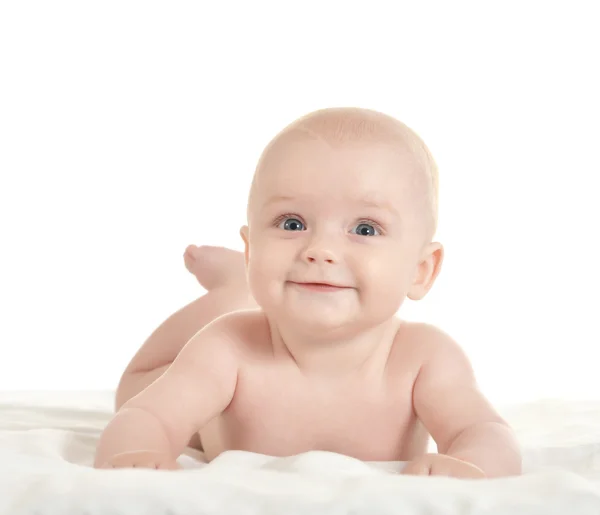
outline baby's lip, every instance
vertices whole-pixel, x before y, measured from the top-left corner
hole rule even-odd
[[[333,282],[321,281],[290,281],[290,282],[301,285],[312,286],[334,287],[335,288],[348,288],[350,287],[338,284],[337,284]]]

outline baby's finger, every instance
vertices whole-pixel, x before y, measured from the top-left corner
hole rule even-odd
[[[428,462],[421,460],[418,460],[408,463],[402,471],[402,475],[411,475],[426,476],[430,475],[431,470]]]
[[[478,468],[469,464],[458,462],[451,463],[449,462],[441,462],[433,465],[431,472],[432,475],[466,479],[477,479],[484,478],[485,474]]]
[[[154,469],[158,468],[157,464],[155,462],[148,460],[143,460],[134,464],[133,467],[136,468]]]
[[[162,470],[178,470],[182,468],[176,461],[169,461],[171,462],[166,462],[159,464],[158,468]]]
[[[479,468],[473,465],[465,465],[461,471],[461,476],[459,477],[470,479],[482,479],[486,478],[486,474]]]

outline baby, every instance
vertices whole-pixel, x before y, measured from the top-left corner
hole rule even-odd
[[[117,392],[117,413],[101,435],[94,466],[101,468],[140,467],[178,469],[176,460],[188,445],[201,446],[208,461],[227,450],[242,450],[274,456],[288,456],[312,450],[332,451],[366,461],[407,461],[404,474],[443,475],[464,478],[496,477],[521,474],[521,457],[514,434],[478,389],[468,358],[452,338],[431,325],[400,320],[396,315],[405,298],[420,300],[430,290],[441,268],[444,247],[433,241],[437,220],[437,168],[422,140],[404,124],[382,113],[356,108],[336,108],[317,111],[297,120],[280,132],[265,149],[257,166],[249,196],[246,225],[240,230],[245,247],[244,256],[228,249],[189,247],[185,262],[210,292],[170,317],[140,349],[124,373]],[[426,453],[429,434],[436,441],[438,453]]]

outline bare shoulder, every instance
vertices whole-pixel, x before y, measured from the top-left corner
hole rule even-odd
[[[422,322],[416,322],[402,321],[399,326],[396,336],[395,346],[414,357],[421,364],[419,366],[443,364],[449,365],[454,364],[461,368],[471,368],[465,353],[460,345],[449,333],[434,325]]]
[[[215,342],[215,345],[227,347],[236,352],[244,351],[261,345],[268,339],[270,334],[269,327],[266,317],[261,309],[249,309],[231,312],[223,315],[214,320],[198,332],[192,339],[204,342]]]
[[[422,322],[403,321],[405,320],[399,322],[398,331],[398,337],[402,339],[403,342],[406,339],[412,341],[416,341],[420,344],[431,344],[442,343],[443,340],[450,341],[450,336],[445,331],[434,325]]]
[[[263,322],[264,316],[258,310],[254,311],[249,310],[232,312],[221,316],[212,321],[197,332],[186,344],[176,358],[170,368],[182,373],[187,372],[195,374],[200,371],[214,375],[232,374],[239,369],[247,354],[247,349],[252,347],[258,339]]]

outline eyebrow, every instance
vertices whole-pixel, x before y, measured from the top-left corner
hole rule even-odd
[[[378,209],[382,209],[387,211],[395,216],[400,216],[398,209],[391,203],[387,201],[373,196],[368,195],[357,199],[357,202],[367,207]]]
[[[362,197],[355,199],[355,203],[361,204],[368,208],[381,209],[386,211],[395,216],[400,216],[398,209],[391,203],[382,199],[379,199],[375,196],[371,195],[367,195]],[[269,206],[276,203],[296,200],[296,197],[285,195],[277,195],[268,199],[264,204],[264,206]]]
[[[269,205],[274,203],[287,201],[291,201],[295,199],[295,197],[282,195],[277,195],[272,197],[271,197],[263,204],[265,205]]]

